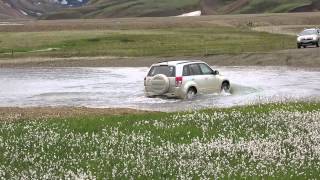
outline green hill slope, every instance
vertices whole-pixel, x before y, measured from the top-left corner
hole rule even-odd
[[[4,14],[8,16],[14,12],[18,12],[19,16],[22,14],[42,19],[57,19],[80,18],[94,18],[117,17],[130,17],[153,16],[174,16],[197,10],[201,10],[203,15],[222,14],[253,13],[270,13],[289,12],[320,11],[320,4],[319,0],[87,0],[83,0],[79,3],[81,1],[75,0],[2,0],[6,3],[0,3],[0,15]],[[13,11],[9,11],[11,7]]]
[[[301,7],[312,3],[311,0],[252,0],[248,5],[238,10],[238,12],[243,13],[265,13],[267,12],[272,13],[285,12],[289,12],[294,9],[298,7]]]
[[[202,0],[201,3],[201,7],[205,15],[206,14],[228,14],[233,13],[231,14],[240,13],[271,13],[290,12],[297,8],[306,6],[310,5],[314,5],[315,6],[314,10],[315,10],[319,9],[319,5],[317,8],[315,3],[313,3],[317,1],[307,0]]]
[[[82,17],[80,18],[92,18],[115,17],[124,17],[155,16],[173,16],[192,11],[201,10],[204,15],[220,14],[254,13],[270,13],[291,12],[298,8],[309,6],[314,8],[309,8],[305,11],[316,11],[320,9],[320,7],[314,0],[94,0],[96,1],[91,1],[86,5],[78,8],[64,9],[61,11],[48,14],[43,18],[47,19],[74,18]]]
[[[78,8],[64,9],[60,11],[47,14],[44,18],[47,19],[54,19],[66,17],[72,18],[75,17],[90,18],[113,17],[128,17],[151,16],[172,16],[180,14],[194,10],[199,8],[199,0],[103,0],[95,0],[89,1],[86,5]]]

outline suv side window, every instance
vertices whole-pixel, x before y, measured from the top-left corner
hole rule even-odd
[[[208,75],[213,74],[213,71],[212,70],[208,65],[204,64],[199,64],[200,67],[203,75]]]
[[[191,64],[189,65],[190,71],[190,75],[202,75],[202,74],[199,64]]]
[[[183,68],[183,76],[189,76],[190,74],[190,72],[189,65],[185,65]]]

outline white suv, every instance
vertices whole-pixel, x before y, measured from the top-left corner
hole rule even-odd
[[[305,47],[303,48],[305,48],[310,45],[316,45],[314,46],[319,47],[320,34],[320,30],[318,28],[314,28],[312,29],[306,29],[299,34],[297,36],[297,48]]]
[[[224,77],[225,76],[220,75],[218,71],[211,69],[209,65],[201,61],[168,61],[166,62],[162,62],[152,65],[147,75],[144,80],[145,89],[145,93],[147,97],[163,96],[170,97],[180,98],[185,99],[192,99],[196,94],[209,93],[220,92],[223,90],[228,92],[231,88],[229,80]]]

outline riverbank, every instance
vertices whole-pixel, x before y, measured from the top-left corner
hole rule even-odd
[[[10,121],[27,120],[31,120],[59,118],[77,117],[82,116],[80,117],[99,116],[130,115],[150,113],[152,112],[147,111],[125,108],[97,108],[75,107],[30,107],[26,108],[12,107],[0,107],[0,121]]]
[[[21,67],[148,67],[152,64],[160,61],[169,60],[202,60],[212,65],[225,66],[281,66],[304,67],[320,67],[320,48],[308,48],[306,49],[292,49],[266,53],[246,53],[234,55],[211,55],[199,57],[113,57],[109,56],[91,57],[82,57],[60,58],[46,58],[42,57],[26,58],[4,59],[0,59],[0,67],[4,68]]]

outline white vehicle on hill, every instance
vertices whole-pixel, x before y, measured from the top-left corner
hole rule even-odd
[[[212,93],[224,91],[229,92],[231,87],[230,81],[223,76],[219,74],[219,71],[211,69],[209,65],[201,61],[169,61],[165,62],[162,62],[152,65],[149,70],[147,75],[144,80],[145,89],[145,93],[147,97],[163,96],[170,97],[185,99],[191,99],[197,94],[208,93]]]
[[[320,35],[320,29],[316,28],[311,28],[313,29],[306,29],[302,31],[302,32],[297,35],[297,48],[301,49],[299,48],[303,47],[306,48],[308,46],[313,45],[317,47],[319,47]]]

